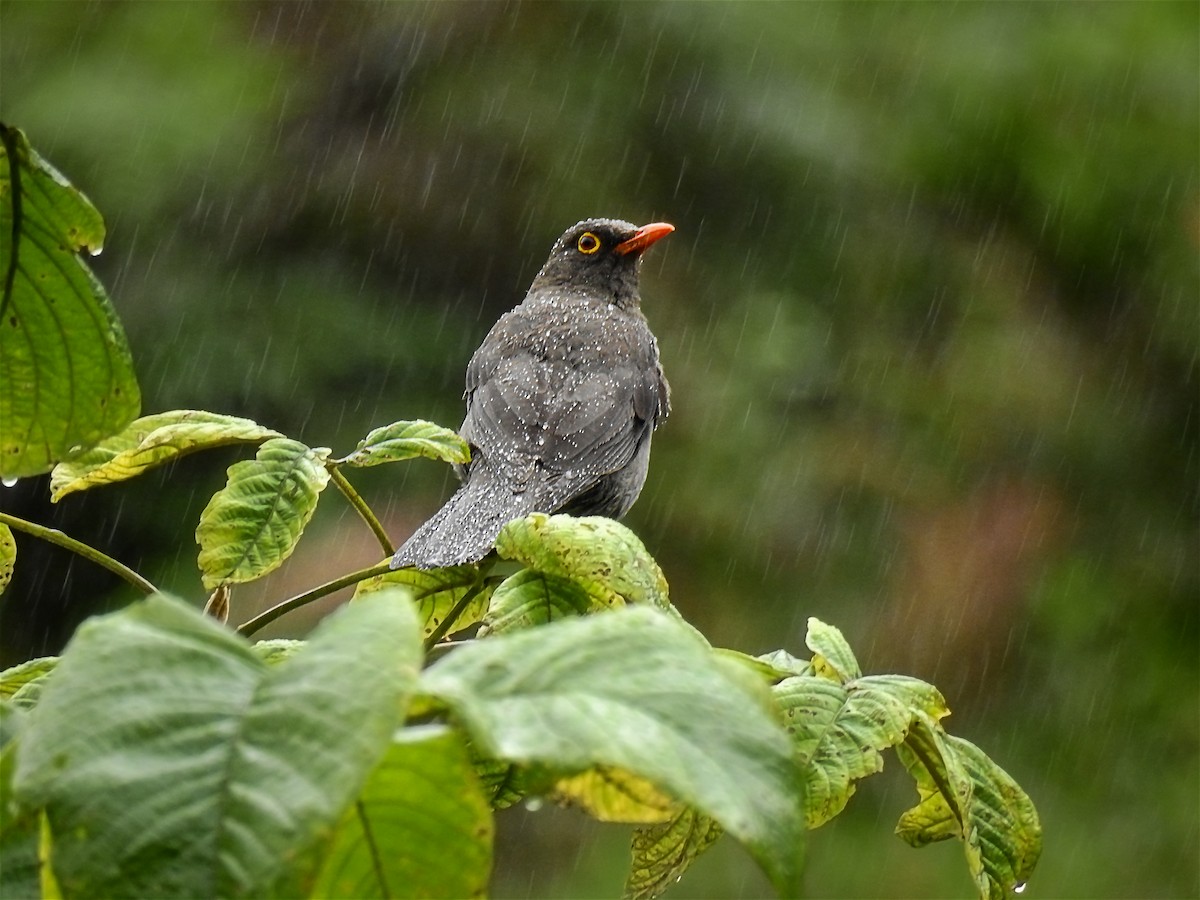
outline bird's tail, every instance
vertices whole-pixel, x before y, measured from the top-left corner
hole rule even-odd
[[[394,555],[390,566],[394,569],[413,566],[424,569],[443,567],[479,561],[490,551],[501,528],[509,520],[526,515],[530,512],[530,501],[523,495],[515,494],[485,469],[471,472],[471,478],[427,521],[416,531]]]

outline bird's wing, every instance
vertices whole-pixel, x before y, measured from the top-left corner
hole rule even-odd
[[[467,369],[467,412],[462,435],[519,490],[523,490],[540,470],[549,501],[537,505],[556,507],[628,464],[666,409],[667,399],[653,338],[634,327],[610,324],[598,335],[608,350],[601,365],[588,365],[571,358],[545,358],[536,340],[505,343],[485,342]],[[520,328],[508,333],[531,333]]]
[[[545,442],[540,424],[545,414],[545,396],[540,382],[537,362],[524,353],[505,353],[502,357],[487,360],[486,369],[471,376],[475,361],[469,369],[466,415],[460,432],[473,448],[473,462],[485,461],[518,491],[524,490],[533,474],[538,453]]]
[[[585,472],[593,479],[620,469],[631,460],[638,446],[653,426],[656,406],[651,397],[656,383],[654,370],[647,371],[627,362],[603,372],[570,372],[559,388],[553,408],[547,411],[546,430],[551,443],[550,452],[543,456],[543,466],[552,473]]]

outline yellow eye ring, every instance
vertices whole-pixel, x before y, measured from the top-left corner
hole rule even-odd
[[[586,232],[578,238],[577,245],[578,252],[589,255],[595,253],[601,248],[601,241],[593,232]]]

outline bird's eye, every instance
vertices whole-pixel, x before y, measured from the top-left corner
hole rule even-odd
[[[599,238],[591,232],[586,232],[578,238],[577,245],[577,249],[584,254],[593,254],[599,250],[601,246],[601,242]]]

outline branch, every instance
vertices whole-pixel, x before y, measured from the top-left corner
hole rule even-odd
[[[36,524],[8,514],[0,512],[0,523],[71,551],[117,575],[144,594],[149,595],[158,593],[158,589],[150,582],[137,572],[89,545],[68,536],[59,530]]]
[[[373,512],[361,496],[340,471],[337,465],[329,463],[325,465],[334,484],[346,498],[375,535],[386,555],[390,557],[395,554],[395,549],[383,527]]]
[[[448,633],[466,608],[484,588],[488,584],[488,580],[484,577],[490,565],[481,570],[479,581],[469,588],[428,636],[424,643],[424,648],[427,653]]]
[[[237,633],[248,637],[285,614],[343,588],[375,576],[385,574],[390,571],[390,560],[386,560],[371,567],[353,572],[321,585],[301,594],[283,601],[237,627]]]

